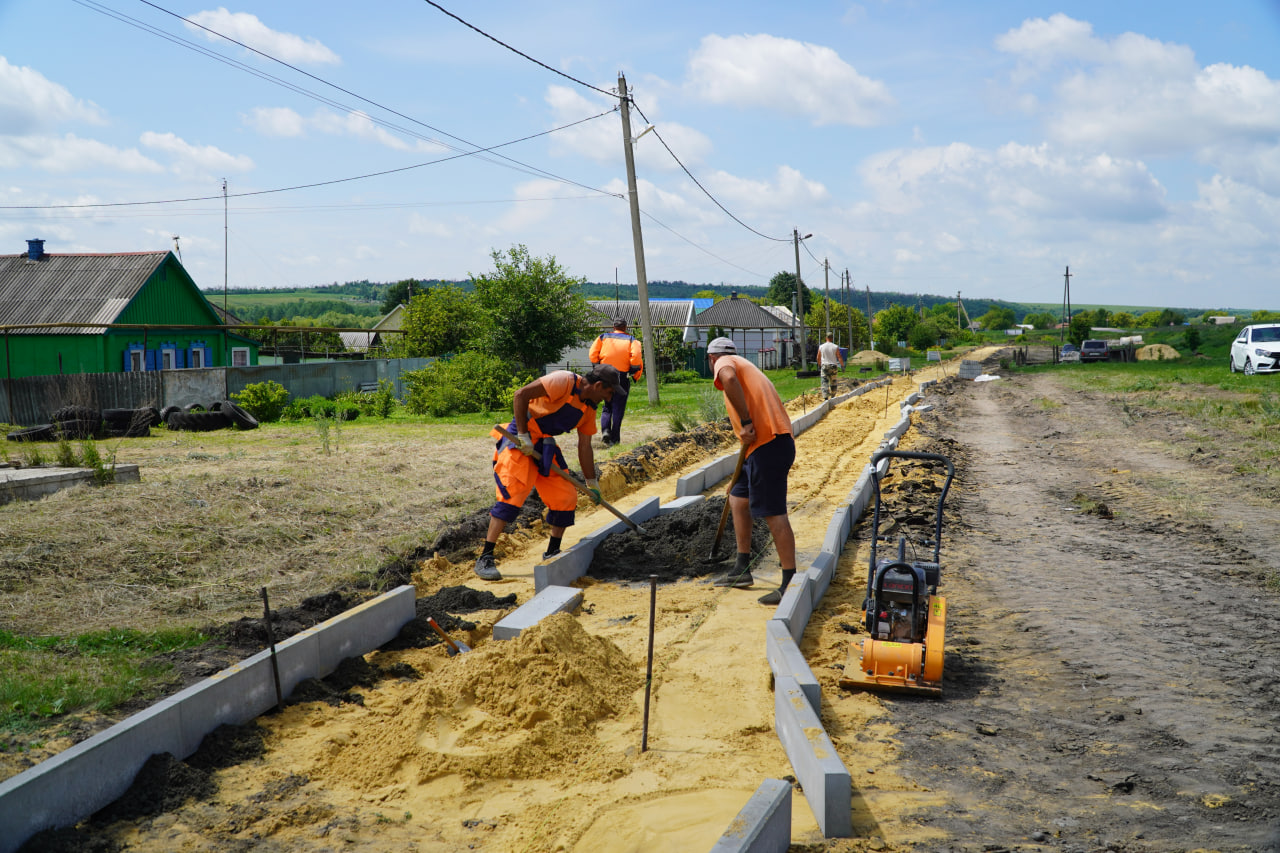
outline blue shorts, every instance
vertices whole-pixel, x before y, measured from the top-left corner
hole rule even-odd
[[[749,499],[750,515],[754,518],[787,515],[787,482],[789,470],[795,460],[795,441],[791,434],[780,434],[754,451],[744,463],[743,474],[730,492],[732,496]]]

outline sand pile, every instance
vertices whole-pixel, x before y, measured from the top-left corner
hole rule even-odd
[[[848,357],[846,362],[859,364],[872,363],[879,361],[887,362],[890,356],[881,352],[873,350],[864,350]]]
[[[357,713],[329,725],[308,775],[367,792],[428,784],[443,777],[455,777],[454,784],[495,778],[530,779],[554,773],[583,755],[602,751],[593,734],[597,723],[634,711],[632,697],[644,680],[640,669],[611,640],[587,634],[572,616],[558,613],[511,641],[490,643],[457,657],[433,659],[433,671],[424,675],[421,688],[395,707],[370,707],[374,719]]]
[[[1141,361],[1157,361],[1177,359],[1180,358],[1180,354],[1177,350],[1170,346],[1162,344],[1154,344],[1144,346],[1138,349],[1136,353],[1136,358]]]

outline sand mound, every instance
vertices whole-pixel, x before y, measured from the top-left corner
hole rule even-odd
[[[1136,353],[1136,358],[1141,361],[1156,360],[1154,361],[1171,360],[1180,358],[1180,354],[1177,350],[1170,346],[1162,344],[1153,344],[1144,346],[1138,349]]]
[[[879,351],[871,350],[864,350],[848,357],[847,361],[850,363],[868,363],[878,361],[887,361],[891,357]]]
[[[395,784],[423,785],[446,776],[457,776],[464,782],[487,778],[531,779],[546,775],[590,752],[599,761],[601,748],[593,734],[597,723],[633,710],[631,697],[644,681],[640,669],[611,640],[587,634],[573,616],[561,612],[510,641],[489,643],[467,654],[437,660],[410,701],[394,708],[373,709],[377,722],[350,718],[327,733],[309,773],[363,791],[376,791]]]

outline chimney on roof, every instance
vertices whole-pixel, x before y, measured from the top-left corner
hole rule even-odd
[[[737,299],[738,297],[738,293],[736,290],[732,291],[731,290],[731,294],[730,298],[733,299]]]
[[[44,254],[44,239],[27,239],[28,246],[27,255],[30,260],[38,260],[42,258]]]

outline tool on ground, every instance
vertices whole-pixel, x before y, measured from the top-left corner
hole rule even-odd
[[[653,652],[656,615],[656,596],[658,580],[658,575],[649,575],[651,591],[647,662],[646,671],[645,698],[642,727],[642,739],[641,750],[642,754],[647,750],[648,728],[652,679]]]
[[[470,652],[471,648],[464,642],[453,640],[438,624],[433,617],[428,617],[427,621],[429,625],[440,637],[446,644],[448,648],[448,654],[452,656],[463,653]]]
[[[647,534],[642,527],[602,498],[597,498],[586,484],[572,473],[552,464],[551,469],[572,484],[580,492],[588,496],[621,520],[632,530],[641,534]],[[501,425],[495,425],[494,429],[500,432],[509,440],[518,445],[518,437]]]
[[[954,466],[948,458],[933,453],[881,450],[870,458],[875,497],[866,597],[864,603],[864,623],[870,636],[850,643],[846,665],[838,684],[846,688],[912,693],[936,697],[942,696],[946,607],[945,597],[936,595],[941,573],[940,548],[944,502],[954,475]],[[907,560],[907,536],[899,536],[896,558],[877,559],[878,543],[891,537],[880,537],[881,499],[878,464],[882,459],[931,460],[945,464],[947,472],[938,500],[932,540],[910,545],[933,546],[932,560]]]
[[[728,556],[718,557],[717,552],[723,535],[730,510],[729,493],[739,479],[747,453],[748,446],[743,444],[739,452],[732,477],[726,492],[725,501],[710,553],[705,562],[720,562]]]
[[[275,691],[277,696],[277,711],[283,712],[283,697],[279,673],[279,669],[269,606],[267,589],[264,585],[261,589],[261,595],[264,606],[264,624],[270,651],[270,658],[274,682]]]

